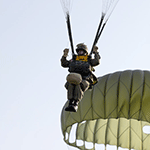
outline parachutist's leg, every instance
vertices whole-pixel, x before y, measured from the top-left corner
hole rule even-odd
[[[89,85],[90,85],[88,81],[84,80],[80,83],[80,84],[75,86],[74,93],[74,103],[73,104],[74,108],[74,112],[77,112],[78,108],[78,105],[82,98],[83,98],[84,94],[84,92],[88,89]]]
[[[84,93],[89,87],[90,83],[88,81],[84,80],[82,80],[82,82],[80,84],[75,86],[74,94],[74,98],[75,100],[79,100],[79,101],[83,98],[84,94]]]
[[[84,93],[89,87],[90,83],[88,81],[84,80],[79,84],[78,85],[72,84],[67,82],[65,85],[65,86],[68,91],[68,97],[69,103],[68,107],[65,108],[66,111],[77,112],[79,102],[80,102],[84,95]]]
[[[81,88],[80,84],[78,85],[76,85],[74,91],[74,99],[80,101],[82,98],[84,94],[84,93]]]
[[[65,109],[65,111],[76,112],[77,112],[79,100],[81,100],[82,96],[80,95],[83,95],[83,91],[81,89],[80,85],[76,85],[72,84],[69,83],[68,90],[68,94],[69,104]]]
[[[67,90],[67,98],[70,99],[68,100],[73,99],[74,91],[73,93],[75,85],[68,82],[66,82],[65,87]]]
[[[87,80],[82,80],[82,82],[80,84],[82,91],[84,92],[89,88],[90,84]]]
[[[75,85],[67,82],[65,85],[65,86],[68,91],[67,90],[67,95],[69,103],[69,104],[65,109],[65,111],[68,111],[75,112],[74,107],[74,101],[73,96],[74,98],[74,93]]]
[[[79,100],[74,100],[73,107],[72,111],[73,109],[73,112],[77,112],[78,108]]]
[[[73,99],[69,99],[71,100],[67,100],[69,101],[69,105],[65,108],[65,111],[72,111],[73,109],[74,101]],[[73,111],[73,112],[74,112],[75,111]]]
[[[71,99],[73,100],[69,100],[69,104],[68,107],[65,108],[65,111],[76,112],[77,112],[78,108],[78,106],[79,100],[77,100]]]
[[[66,82],[65,85],[64,85],[67,90],[68,90],[69,84],[69,82]]]

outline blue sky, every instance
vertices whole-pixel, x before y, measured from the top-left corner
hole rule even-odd
[[[67,99],[66,92],[64,86],[68,72],[67,69],[63,69],[60,64],[60,59],[63,53],[63,49],[69,46],[68,38],[64,14],[59,0],[5,0],[1,0],[0,5],[0,71],[1,69],[0,78],[0,144],[0,150],[34,150],[51,150],[49,149],[57,150],[59,149],[64,150],[68,149],[66,145],[63,141],[61,130],[60,121],[61,110]],[[116,8],[110,18],[105,28],[101,38],[98,44],[100,54],[102,58],[100,66],[96,67],[96,76],[101,76],[111,72],[120,71],[128,69],[136,69],[149,70],[150,30],[150,21],[149,17],[150,11],[149,7],[150,5],[150,0],[120,0]],[[90,50],[100,18],[100,0],[74,0],[74,1],[71,13],[71,18],[74,42],[74,45],[84,41],[88,46]]]

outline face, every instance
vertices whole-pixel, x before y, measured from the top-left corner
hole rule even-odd
[[[78,53],[78,55],[84,55],[86,53],[82,50],[79,50]]]

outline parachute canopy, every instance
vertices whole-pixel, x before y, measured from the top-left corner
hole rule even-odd
[[[98,8],[103,16],[107,15],[106,16],[106,20],[109,18],[112,12],[117,4],[119,0],[98,0],[99,2],[99,6],[97,6],[97,10]],[[63,10],[66,16],[66,14],[69,14],[69,16],[72,9],[74,0],[60,0]],[[76,1],[74,1],[78,3],[79,6],[80,4],[80,0]],[[90,3],[90,1],[95,3],[95,5],[98,5],[94,2],[96,1],[89,0]],[[85,6],[86,8],[86,4],[85,2]]]
[[[73,0],[60,0],[63,10],[66,16],[67,16],[68,13],[70,16],[70,12],[73,4]]]
[[[150,126],[150,71],[133,70],[135,71],[128,70],[121,72],[117,72],[103,76],[98,78],[98,83],[94,86],[92,90],[86,91],[84,97],[80,103],[77,113],[66,112],[64,109],[67,105],[66,103],[62,111],[61,118],[61,122],[62,132],[64,137],[64,141],[68,144],[72,146],[76,147],[82,150],[90,149],[86,147],[86,142],[92,143],[90,150],[95,150],[97,144],[111,145],[115,145],[119,147],[131,149],[144,150],[149,149],[150,134],[143,133],[143,126]],[[70,136],[72,129],[76,123],[75,138],[73,142],[70,142]],[[78,141],[82,141],[82,143],[78,144]]]

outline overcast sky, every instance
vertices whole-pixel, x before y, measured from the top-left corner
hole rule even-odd
[[[60,59],[63,53],[63,49],[69,46],[68,38],[64,14],[59,0],[1,0],[0,3],[0,94],[0,150],[59,150],[57,149],[65,150],[69,148],[64,144],[61,129],[60,120],[61,110],[67,99],[66,91],[64,85],[66,81],[66,77],[68,73],[67,69],[62,68],[60,64]],[[111,16],[98,44],[100,54],[102,58],[100,66],[96,67],[95,75],[99,77],[100,76],[117,71],[122,71],[128,69],[136,69],[149,70],[150,68],[149,62],[150,52],[150,16],[150,0],[120,0],[116,8]],[[90,50],[100,18],[100,0],[74,0],[74,1],[71,13],[71,18],[74,42],[75,45],[81,42],[85,42]],[[69,57],[72,56],[70,52]]]

